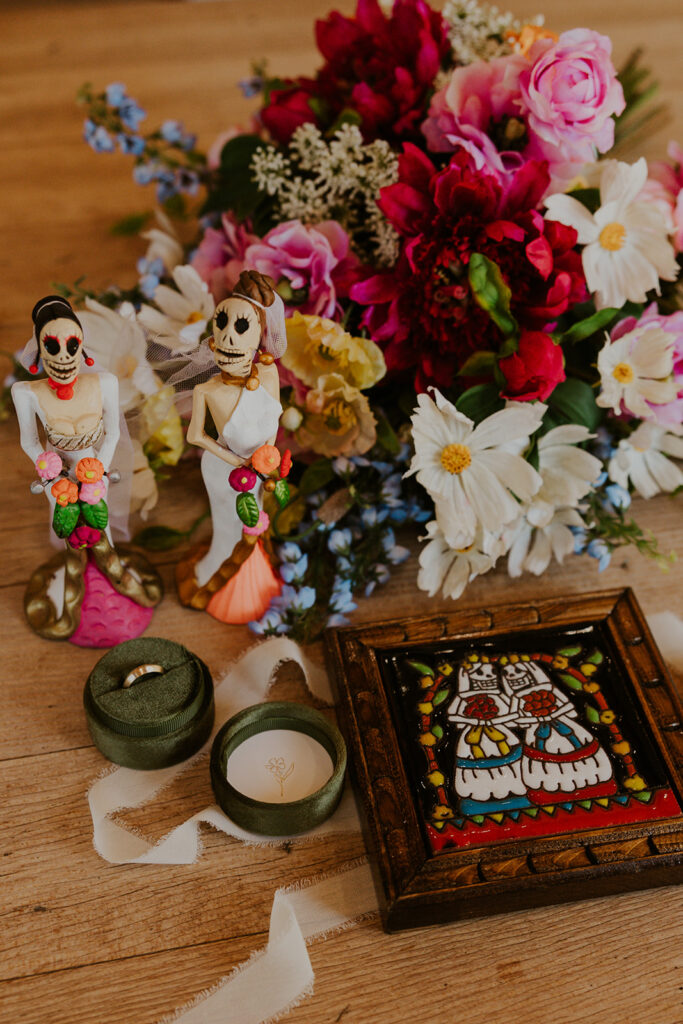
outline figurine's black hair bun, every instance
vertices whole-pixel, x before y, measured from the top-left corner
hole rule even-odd
[[[39,300],[35,305],[32,311],[32,319],[35,326],[35,336],[38,340],[45,325],[51,321],[61,318],[66,318],[71,320],[81,327],[80,321],[74,312],[69,302],[61,296],[55,295],[49,295]]]

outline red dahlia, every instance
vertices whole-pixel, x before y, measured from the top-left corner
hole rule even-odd
[[[343,111],[352,110],[360,116],[360,127],[366,142],[381,137],[394,144],[407,140],[421,138],[419,128],[426,115],[435,77],[450,54],[447,27],[441,15],[421,0],[395,0],[391,13],[385,16],[377,0],[359,0],[354,18],[335,12],[316,23],[316,42],[326,62],[313,80],[302,78],[288,81],[283,88],[272,92],[267,106],[262,112],[262,120],[277,142],[287,142],[296,127],[307,121],[326,127],[332,125]]]
[[[351,288],[351,298],[368,307],[363,320],[374,340],[384,343],[388,372],[415,368],[418,391],[431,384],[447,389],[470,355],[479,350],[498,350],[504,337],[473,297],[468,280],[468,265],[472,253],[481,252],[497,264],[512,293],[511,310],[521,327],[534,331],[546,327],[570,306],[587,296],[580,257],[573,249],[577,238],[575,229],[545,219],[536,208],[549,182],[546,162],[529,161],[503,183],[486,170],[477,170],[466,151],[456,151],[447,167],[438,171],[428,157],[413,145],[407,144],[399,163],[399,182],[382,190],[379,206],[404,239],[400,257],[394,269],[368,277]]]

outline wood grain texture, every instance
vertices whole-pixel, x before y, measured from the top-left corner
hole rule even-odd
[[[280,849],[250,849],[207,831],[203,859],[191,867],[108,866],[93,851],[85,791],[106,763],[90,744],[81,709],[82,687],[97,653],[37,640],[22,621],[21,596],[30,572],[46,555],[45,509],[27,492],[32,470],[18,446],[16,424],[0,424],[3,455],[0,519],[3,713],[0,717],[0,978],[0,1018],[30,1024],[57,1019],[63,1024],[151,1024],[213,983],[265,943],[273,891],[278,886],[334,869],[363,852],[360,837],[342,836]],[[22,347],[30,333],[30,309],[55,281],[72,282],[83,273],[92,287],[132,283],[144,242],[112,236],[108,228],[125,214],[152,208],[153,197],[133,184],[127,159],[93,154],[81,141],[82,112],[72,102],[79,84],[123,81],[149,112],[149,125],[178,116],[207,148],[217,132],[235,123],[246,125],[253,105],[234,86],[249,71],[251,57],[266,57],[274,74],[309,73],[316,67],[312,21],[333,6],[331,0],[251,0],[195,4],[158,2],[12,3],[2,7],[3,88],[0,94],[0,276],[0,352]],[[311,956],[317,976],[315,995],[287,1017],[296,1024],[394,1024],[425,1019],[476,1024],[682,1024],[683,892],[671,888],[387,936],[377,920],[313,945]],[[679,0],[634,0],[598,5],[592,0],[546,0],[546,23],[558,30],[585,24],[612,36],[617,63],[636,45],[643,45],[671,106],[672,121],[641,148],[646,157],[663,157],[668,137],[683,141],[683,62],[679,61],[682,20]],[[645,613],[681,609],[681,570],[664,574],[628,550],[600,577],[590,559],[571,559],[566,568],[511,583],[502,570],[477,580],[457,609],[546,597],[558,599],[603,587],[633,586]],[[244,627],[226,628],[208,616],[179,608],[171,587],[174,555],[155,558],[170,589],[154,619],[153,632],[190,645],[217,674],[253,640]],[[122,818],[153,839],[211,801],[207,772],[197,765],[150,806]],[[151,521],[187,527],[205,503],[196,465],[183,480],[165,483]],[[415,592],[415,558],[401,567],[381,594],[382,614],[452,613],[454,606]],[[637,506],[638,521],[661,537],[666,547],[683,552],[683,521],[673,501],[662,498]],[[308,700],[299,675],[291,670],[278,681],[273,696]],[[378,618],[377,597],[360,603],[358,622]],[[349,12],[351,1],[333,5]],[[521,15],[537,11],[517,5]]]

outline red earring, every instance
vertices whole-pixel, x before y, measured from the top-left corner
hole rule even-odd
[[[38,369],[39,369],[38,365],[39,353],[37,352],[35,356],[35,360],[29,367],[29,372],[34,375],[38,373]]]
[[[83,350],[83,355],[86,365],[90,367],[94,365],[95,360],[87,355],[84,349]]]

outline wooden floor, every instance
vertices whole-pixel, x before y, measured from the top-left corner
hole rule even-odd
[[[3,711],[0,717],[0,914],[0,1020],[28,1024],[151,1024],[232,969],[265,942],[273,893],[276,887],[329,871],[364,853],[361,838],[350,834],[280,849],[253,850],[208,831],[203,858],[194,867],[109,866],[94,853],[85,792],[106,763],[90,743],[81,707],[82,686],[97,653],[35,639],[22,620],[22,593],[29,573],[46,554],[45,507],[28,493],[32,469],[18,447],[17,427],[12,420],[0,425],[3,452],[0,522]],[[0,115],[1,351],[14,351],[28,339],[32,304],[57,281],[71,282],[85,272],[92,286],[133,283],[140,242],[110,236],[109,226],[125,214],[150,208],[153,197],[133,184],[128,160],[95,154],[80,141],[82,115],[72,100],[80,83],[122,81],[149,111],[149,123],[181,117],[207,147],[217,132],[238,121],[245,125],[252,105],[234,87],[253,57],[267,57],[275,74],[310,72],[315,66],[311,22],[327,9],[322,0],[245,0],[241,3],[5,3],[0,17],[3,45]],[[390,1024],[419,1021],[479,1024],[679,1024],[683,1021],[683,891],[672,888],[388,936],[374,920],[312,946],[316,992],[286,1019],[303,1024]],[[571,4],[547,0],[546,23],[557,30],[585,24],[612,35],[617,62],[636,44],[644,46],[673,108],[672,122],[643,149],[648,157],[663,156],[669,136],[683,142],[682,12],[679,0],[576,0]],[[590,559],[572,559],[566,570],[510,583],[502,570],[475,582],[463,600],[471,606],[631,584],[647,614],[674,608],[681,615],[681,568],[664,574],[629,550],[600,577]],[[253,639],[244,627],[222,627],[207,616],[180,609],[171,586],[173,556],[158,559],[169,592],[154,620],[153,632],[186,643],[204,658],[216,675]],[[212,801],[206,763],[194,768],[152,805],[124,818],[152,839]],[[410,559],[377,599],[363,601],[357,620],[441,607],[415,591],[415,559]],[[186,527],[204,505],[197,468],[165,487],[151,521]],[[637,508],[641,521],[683,554],[681,507],[664,497]],[[301,683],[293,671],[278,683],[276,696],[307,699]]]

